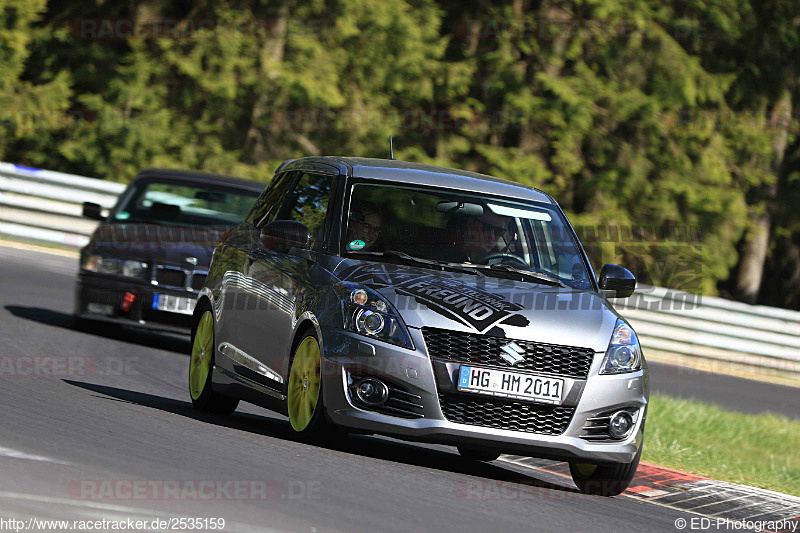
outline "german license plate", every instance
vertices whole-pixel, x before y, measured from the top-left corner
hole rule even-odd
[[[189,315],[193,314],[196,302],[194,298],[164,294],[155,293],[153,296],[152,308],[156,310]]]
[[[564,379],[546,377],[514,372],[468,366],[461,366],[457,387],[461,391],[527,400],[544,403],[561,404],[563,400]]]

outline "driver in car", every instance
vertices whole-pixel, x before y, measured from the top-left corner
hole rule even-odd
[[[456,226],[460,229],[460,242],[453,243],[455,248],[463,250],[463,256],[458,261],[482,264],[487,256],[493,253],[501,253],[506,251],[512,241],[508,235],[508,227],[511,217],[496,214],[485,207],[483,214],[479,216],[467,216],[459,220],[454,221]]]

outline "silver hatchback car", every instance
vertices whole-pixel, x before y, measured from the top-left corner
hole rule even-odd
[[[283,163],[242,224],[225,234],[215,249],[206,283],[199,294],[193,320],[189,384],[193,406],[204,411],[233,412],[241,399],[285,414],[299,434],[316,437],[337,431],[387,435],[416,441],[454,445],[465,458],[487,461],[507,453],[568,461],[575,484],[586,493],[609,495],[622,493],[634,475],[641,455],[649,391],[647,367],[635,332],[606,299],[631,296],[637,281],[626,268],[606,264],[597,279],[577,236],[556,201],[546,193],[520,184],[469,172],[391,160],[315,156]]]

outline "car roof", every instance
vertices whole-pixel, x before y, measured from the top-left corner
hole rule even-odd
[[[456,169],[412,162],[374,158],[327,156],[325,157],[309,157],[288,162],[281,166],[281,170],[290,170],[296,167],[302,167],[309,163],[322,163],[336,166],[347,165],[353,177],[386,180],[402,183],[443,187],[473,192],[519,198],[548,203],[555,203],[554,199],[546,193],[533,187],[483,174]]]
[[[182,169],[152,168],[147,168],[138,173],[135,180],[161,177],[164,178],[200,182],[208,184],[213,184],[237,186],[247,189],[257,191],[262,191],[267,184],[260,182],[227,175],[211,173],[202,171]]]

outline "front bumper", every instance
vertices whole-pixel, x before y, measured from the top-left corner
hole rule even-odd
[[[80,318],[159,331],[183,334],[189,334],[191,329],[191,315],[153,309],[154,294],[177,296],[185,298],[196,299],[196,294],[189,291],[154,286],[146,280],[107,275],[81,271],[76,279],[74,306],[74,315]],[[131,293],[135,297],[126,312],[123,300],[126,293]]]
[[[567,379],[564,407],[573,411],[565,429],[554,434],[510,430],[449,421],[443,412],[441,402],[458,397],[471,401],[494,400],[488,396],[456,392],[455,384],[458,363],[433,362],[428,355],[423,335],[419,329],[409,328],[416,350],[408,350],[339,330],[323,329],[323,345],[325,364],[323,371],[324,400],[328,417],[336,424],[363,432],[384,434],[415,441],[496,449],[500,452],[562,460],[579,460],[601,463],[632,461],[643,440],[644,421],[649,394],[646,368],[634,373],[619,375],[600,375],[599,370],[604,354],[595,354],[587,379]],[[405,391],[403,398],[412,398],[422,408],[414,410],[418,416],[397,416],[376,411],[361,405],[352,397],[348,386],[355,378],[368,376],[384,380],[391,386]],[[637,413],[634,430],[624,440],[586,440],[584,427],[589,419],[603,413],[622,408]],[[364,346],[365,341],[374,347],[374,354]]]

